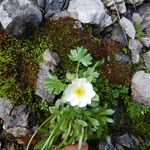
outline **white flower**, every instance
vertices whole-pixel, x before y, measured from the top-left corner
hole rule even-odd
[[[68,102],[70,102],[71,106],[75,106],[84,107],[88,104],[91,104],[91,100],[96,94],[91,83],[90,83],[84,78],[76,78],[78,79],[74,79],[70,85],[68,85],[68,86],[64,92],[64,100]]]

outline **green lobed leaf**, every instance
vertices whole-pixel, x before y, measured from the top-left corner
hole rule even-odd
[[[88,66],[92,64],[91,59],[92,61],[92,58],[90,54],[88,54],[84,56],[81,60],[81,62],[84,66]]]
[[[75,61],[80,62],[85,66],[91,65],[93,63],[91,62],[92,58],[91,55],[87,53],[87,49],[86,49],[82,47],[77,47],[77,49],[71,50],[70,55],[68,55],[71,61]]]
[[[100,66],[100,61],[97,61],[99,62],[95,62],[97,63],[92,67],[87,68],[87,70],[83,72],[83,76],[86,78],[88,78],[86,79],[90,82],[96,82],[96,78],[98,78],[100,74],[98,71],[95,71],[96,67],[99,66]]]
[[[57,95],[61,93],[63,91],[64,91],[66,85],[61,82],[56,76],[48,76],[50,77],[46,78],[45,83],[45,87],[49,93],[50,92],[53,93]]]

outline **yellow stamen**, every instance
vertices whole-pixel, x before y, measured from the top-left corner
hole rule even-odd
[[[78,97],[82,97],[85,93],[86,91],[84,87],[82,86],[77,86],[76,88],[75,86],[73,93],[74,91],[74,95]]]

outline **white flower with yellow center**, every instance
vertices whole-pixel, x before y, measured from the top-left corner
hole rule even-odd
[[[68,102],[70,102],[71,106],[75,106],[84,107],[88,104],[92,104],[91,103],[92,98],[96,95],[95,90],[94,92],[92,84],[88,82],[85,78],[76,78],[78,79],[74,79],[70,85],[68,85],[68,86],[64,92],[64,100]]]

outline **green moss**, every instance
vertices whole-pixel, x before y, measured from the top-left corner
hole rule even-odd
[[[30,102],[35,98],[33,97],[34,93],[35,85],[37,77],[38,68],[38,64],[42,59],[42,54],[45,48],[51,48],[51,43],[47,42],[45,37],[41,38],[38,34],[38,33],[35,34],[32,39],[26,40],[18,40],[4,33],[0,35],[0,64],[1,68],[0,73],[0,97],[4,97],[8,99],[12,100],[15,102]]]
[[[150,115],[150,108],[149,106],[145,106],[141,104],[139,104],[135,102],[130,100],[129,102],[129,100],[127,101],[126,102],[127,108],[127,112],[131,125],[131,130],[136,134],[143,136],[150,136],[150,119],[149,121]]]
[[[148,150],[150,146],[150,142],[147,142],[143,143],[139,145],[134,149],[138,150]]]
[[[71,49],[75,48],[82,45],[91,50],[93,50],[93,48],[98,49],[98,46],[95,46],[96,41],[99,46],[99,40],[92,42],[92,35],[88,33],[81,29],[73,29],[74,20],[69,18],[64,18],[66,19],[61,19],[57,21],[52,21],[54,22],[49,21],[43,24],[39,30],[35,32],[33,36],[29,39],[24,40],[20,40],[12,37],[13,36],[7,35],[0,27],[0,67],[1,65],[0,72],[0,97],[4,97],[13,101],[18,102],[30,104],[32,103],[33,107],[38,107],[37,98],[34,93],[35,93],[35,87],[37,78],[37,74],[39,69],[39,64],[42,60],[42,55],[44,51],[48,48],[53,51],[58,53],[61,59],[58,73],[64,73],[64,70],[72,71],[75,65],[68,62],[68,57],[67,55]]]
[[[43,27],[41,30],[42,30],[43,35],[47,35],[48,38],[50,43],[53,43],[53,47],[52,50],[58,53],[61,59],[61,67],[65,70],[73,70],[74,68],[74,64],[72,64],[69,62],[68,61],[68,55],[71,49],[73,49],[77,47],[78,46],[83,46],[88,49],[94,54],[94,50],[97,49],[95,50],[99,49],[100,44],[100,40],[97,39],[92,36],[92,34],[82,29],[77,29],[73,28],[75,20],[74,20],[70,18],[65,18],[54,22],[47,22]]]
[[[134,36],[138,39],[141,39],[142,38],[144,34],[143,34],[141,25],[139,24],[135,24],[136,36]]]

